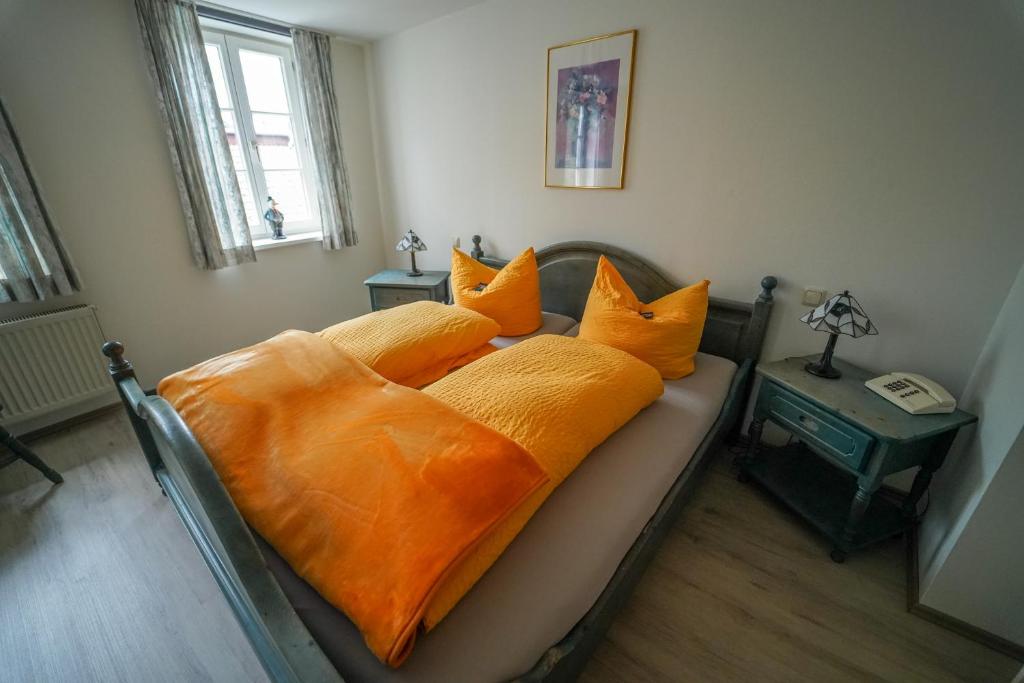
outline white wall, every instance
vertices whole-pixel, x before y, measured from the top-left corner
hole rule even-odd
[[[972,374],[962,405],[982,417],[976,430],[965,432],[950,454],[949,464],[938,472],[931,491],[932,503],[920,531],[919,554],[921,603],[978,626],[1024,646],[1024,535],[1024,516],[1021,509],[1021,493],[1024,489],[1024,332],[1024,270],[1023,266],[1000,312]]]
[[[483,234],[488,251],[509,258],[524,247],[582,238],[610,242],[639,252],[685,282],[709,276],[715,295],[752,301],[763,273],[778,274],[783,282],[767,342],[767,359],[820,351],[826,339],[798,323],[802,287],[851,288],[882,331],[878,337],[839,340],[838,355],[877,370],[901,369],[925,373],[959,394],[1024,255],[1024,125],[1024,43],[1014,31],[1014,17],[998,3],[914,1],[910,2],[756,2],[620,0],[493,0],[379,41],[374,48],[386,251],[411,226],[431,247],[419,260],[429,268],[447,267],[449,235]],[[543,188],[545,48],[565,41],[628,28],[639,29],[629,157],[624,191],[576,191]]]
[[[337,40],[332,44],[340,112],[353,191],[354,217],[360,237],[359,247],[327,253],[316,243],[259,251],[257,263],[215,272],[200,271],[192,264],[165,136],[140,45],[133,3],[129,0],[77,0],[73,2],[0,0],[0,90],[37,178],[84,279],[85,290],[77,297],[54,300],[50,307],[80,301],[98,304],[105,334],[123,340],[145,386],[150,386],[167,373],[291,328],[314,330],[369,310],[363,279],[382,267],[379,202],[363,46]],[[34,312],[42,305],[0,305],[0,318]]]
[[[1024,647],[1024,548],[1020,542],[1024,537],[1024,516],[1021,512],[1021,492],[1024,488],[1024,432],[1020,432],[978,504],[967,520],[950,553],[938,567],[920,597],[921,603],[974,625]]]

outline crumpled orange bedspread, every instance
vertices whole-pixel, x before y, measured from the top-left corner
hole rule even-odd
[[[260,344],[215,358],[163,379],[157,388],[183,418],[204,449],[243,517],[325,599],[345,612],[361,630],[370,649],[385,663],[397,667],[410,653],[426,607],[442,581],[483,538],[549,478],[524,447],[424,393],[388,382],[350,355],[314,334],[290,330]]]

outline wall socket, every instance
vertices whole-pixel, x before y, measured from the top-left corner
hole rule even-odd
[[[818,306],[825,302],[827,293],[826,290],[817,288],[806,288],[803,293],[802,304],[808,306]]]

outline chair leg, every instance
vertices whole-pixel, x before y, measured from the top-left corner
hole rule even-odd
[[[48,466],[45,462],[4,429],[0,427],[0,441],[18,457],[37,469],[49,480],[55,484],[60,484],[64,481],[62,475]]]

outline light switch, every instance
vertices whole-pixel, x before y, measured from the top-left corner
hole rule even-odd
[[[823,303],[826,299],[827,292],[823,289],[811,288],[805,288],[803,295],[802,304],[808,306],[817,306]]]

